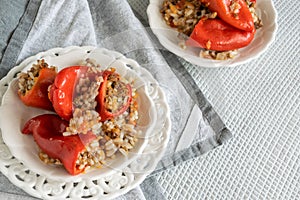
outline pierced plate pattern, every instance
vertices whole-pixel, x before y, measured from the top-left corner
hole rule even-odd
[[[83,179],[79,181],[63,181],[43,175],[41,175],[34,171],[14,157],[3,141],[1,131],[0,140],[0,171],[14,184],[33,196],[45,199],[100,199],[110,199],[125,193],[137,186],[153,171],[163,154],[168,141],[171,128],[170,111],[163,92],[156,81],[148,71],[141,67],[134,60],[126,58],[121,54],[117,52],[88,46],[82,47],[73,46],[65,48],[55,48],[28,58],[19,65],[11,70],[0,82],[0,98],[1,100],[8,87],[9,82],[15,77],[18,72],[24,69],[28,64],[49,56],[52,57],[71,54],[75,51],[81,51],[82,57],[84,58],[94,51],[99,52],[113,58],[117,61],[125,63],[149,84],[148,90],[150,98],[153,100],[155,107],[158,112],[156,113],[157,117],[156,123],[154,127],[153,135],[149,140],[147,145],[141,154],[132,162],[123,169],[119,171],[113,171],[110,175],[96,179],[92,177]]]

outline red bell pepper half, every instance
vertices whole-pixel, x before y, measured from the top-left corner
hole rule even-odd
[[[107,70],[103,72],[103,81],[100,86],[99,90],[99,94],[96,99],[98,104],[97,105],[98,112],[101,118],[101,122],[111,119],[120,115],[124,113],[128,108],[131,102],[132,98],[132,89],[130,85],[131,84],[126,84],[121,81],[120,78],[119,74],[115,73],[112,71]]]
[[[21,90],[18,91],[18,94],[21,100],[25,105],[49,110],[53,110],[53,107],[51,102],[48,97],[48,87],[53,83],[57,73],[55,69],[56,68],[44,68],[40,69],[38,77],[35,78],[34,83],[34,84],[30,90],[26,90],[26,92],[25,93],[21,92]]]
[[[216,12],[219,17],[226,22],[231,25],[237,28],[238,29],[246,31],[252,31],[255,29],[253,20],[252,15],[249,9],[245,0],[200,0],[202,4],[203,3],[206,4],[211,11]],[[238,10],[236,14],[234,10]],[[229,7],[233,7],[232,9]]]
[[[55,111],[58,115],[64,119],[69,121],[71,119],[73,111],[73,99],[75,87],[79,78],[87,73],[89,67],[85,66],[71,66],[61,70],[57,75],[53,84],[50,86],[49,91],[49,98],[51,101],[53,105]]]
[[[63,133],[66,129],[69,123],[58,116],[53,114],[45,114],[33,118],[28,121],[24,126],[22,130],[22,134],[33,134],[34,139],[37,144],[43,152],[44,152],[50,157],[54,159],[59,159],[63,164],[66,170],[72,175],[76,175],[81,173],[85,170],[80,168],[76,164],[79,154],[85,150],[85,145],[89,143],[97,137],[94,134],[90,132],[86,134],[75,135],[67,136],[63,136]]]
[[[244,31],[236,28],[219,19],[210,19],[202,18],[195,27],[188,41],[187,40],[187,45],[191,46],[195,46],[207,49],[209,50],[224,51],[232,50],[244,47],[246,46],[253,40],[255,32],[255,28],[253,31]]]

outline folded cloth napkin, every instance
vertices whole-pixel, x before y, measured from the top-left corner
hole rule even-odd
[[[16,1],[16,7],[12,6],[9,1],[2,1],[0,7],[13,12],[5,12],[1,9],[0,48],[1,52],[0,73],[1,79],[13,67],[27,57],[55,47],[78,46],[88,45],[102,47],[120,52],[126,56],[135,60],[152,74],[165,93],[171,112],[172,129],[168,147],[162,159],[155,170],[140,186],[116,199],[164,199],[163,191],[157,183],[155,174],[202,154],[220,145],[230,138],[231,134],[204,96],[186,70],[180,63],[175,55],[165,50],[158,42],[147,25],[147,21],[143,15],[143,11],[134,12],[126,0],[113,0],[109,1],[101,0],[80,0],[76,1],[60,0],[51,0],[45,1],[35,0],[26,1]],[[1,184],[0,191],[25,195],[19,190],[14,190],[10,184]],[[0,178],[1,182],[8,182],[2,174]]]

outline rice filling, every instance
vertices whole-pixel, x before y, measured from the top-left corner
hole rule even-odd
[[[107,159],[113,159],[119,151],[123,156],[127,156],[129,151],[134,148],[135,145],[138,140],[137,135],[136,125],[138,118],[137,93],[134,88],[132,91],[132,101],[131,101],[128,109],[122,114],[112,119],[101,122],[99,114],[95,109],[97,105],[96,99],[100,85],[103,80],[102,76],[97,77],[95,82],[85,76],[80,78],[75,88],[76,95],[73,100],[74,108],[73,116],[66,130],[63,134],[66,137],[78,134],[85,134],[91,131],[96,135],[96,139],[89,143],[86,147],[84,151],[80,153],[76,161],[76,166],[78,169],[101,168],[105,164]],[[105,95],[110,98],[108,101],[111,107],[111,111],[123,104],[123,101],[126,101],[126,93],[125,88],[122,82],[115,80],[113,76],[111,79],[111,90]],[[48,164],[62,165],[59,160],[51,158],[43,152],[39,152],[39,156],[42,161]],[[99,73],[99,67],[94,60],[88,59],[80,64],[91,67],[90,73]]]

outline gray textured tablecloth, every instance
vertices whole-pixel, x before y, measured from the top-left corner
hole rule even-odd
[[[168,168],[173,167],[213,149],[228,140],[232,135],[206,99],[186,69],[182,66],[177,57],[163,49],[158,43],[147,26],[144,18],[133,12],[127,1],[120,0],[104,1],[89,0],[67,1],[51,0],[45,1],[35,0],[17,1],[13,3],[6,1],[0,1],[0,17],[1,51],[0,74],[2,78],[8,71],[27,57],[52,48],[57,47],[92,45],[118,51],[130,58],[134,59],[143,67],[149,70],[163,89],[166,95],[171,111],[172,128],[170,140],[165,154],[154,172],[143,182],[141,186],[118,198],[121,199],[164,199],[165,197],[157,180],[156,174]],[[0,189],[2,199],[18,199],[31,198],[20,189],[9,183],[5,176],[0,175],[1,184]],[[186,134],[190,134],[188,138]]]

